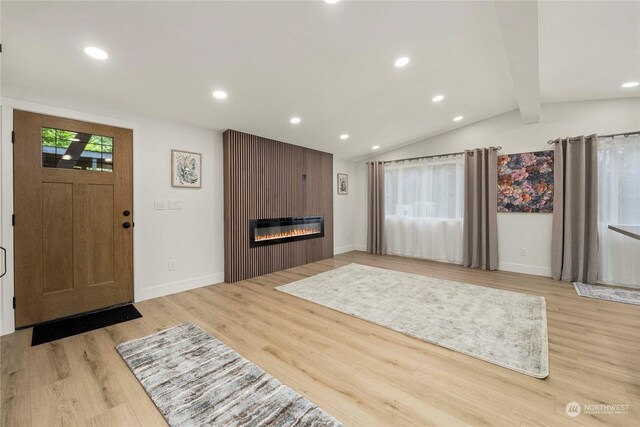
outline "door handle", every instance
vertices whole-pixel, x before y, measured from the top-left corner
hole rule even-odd
[[[1,249],[3,253],[3,271],[1,275],[0,273],[0,278],[6,275],[7,271],[7,252],[5,248],[4,247],[0,247],[0,251]]]
[[[131,223],[127,222],[125,222],[122,224],[123,228],[127,229],[131,227]]]
[[[123,212],[123,216],[128,217],[130,215],[130,211],[128,210],[124,210]]]

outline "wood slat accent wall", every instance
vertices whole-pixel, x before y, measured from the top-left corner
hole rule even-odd
[[[333,256],[333,155],[228,129],[224,134],[224,166],[225,282],[234,282],[313,262]],[[324,219],[324,237],[261,247],[251,248],[249,242],[249,223],[250,219],[307,216],[322,215]]]

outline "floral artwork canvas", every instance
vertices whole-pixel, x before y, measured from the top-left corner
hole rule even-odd
[[[202,154],[176,150],[172,150],[172,186],[176,187],[199,188],[201,187],[201,155]]]
[[[549,213],[553,212],[554,171],[553,173],[554,152],[550,150],[537,152],[502,155],[498,157],[498,212],[516,212]]]

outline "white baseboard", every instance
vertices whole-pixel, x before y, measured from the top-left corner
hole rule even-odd
[[[547,277],[551,277],[551,268],[543,266],[536,266],[523,264],[513,263],[500,262],[498,270],[513,272],[536,275],[541,276]],[[366,252],[366,244],[357,244],[357,243],[352,246],[348,246],[349,250],[361,251]],[[348,251],[337,252],[340,250],[347,247],[341,248],[335,248],[333,253],[337,255],[337,254],[346,252]]]
[[[138,302],[150,299],[164,296],[201,287],[220,283],[224,281],[224,273],[221,272],[210,275],[159,285],[147,288],[139,289],[135,289],[135,302]]]
[[[193,289],[214,284],[218,284],[224,281],[224,274],[223,272],[182,281],[174,282],[143,289],[134,289],[135,298],[135,302],[140,302],[146,300],[168,295]],[[11,325],[2,324],[1,336],[15,332],[15,328]]]
[[[499,262],[498,270],[513,272],[536,275],[540,276],[551,277],[551,267],[536,266],[514,263]]]
[[[334,247],[334,255],[336,255],[348,252],[355,250],[355,245],[349,245],[345,246],[339,247]]]

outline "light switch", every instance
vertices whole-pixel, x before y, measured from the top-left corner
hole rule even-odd
[[[183,208],[182,205],[182,200],[180,199],[169,199],[168,202],[168,209],[173,210],[180,210]]]
[[[154,204],[155,211],[156,210],[166,210],[167,208],[167,203],[166,199],[155,199]]]

